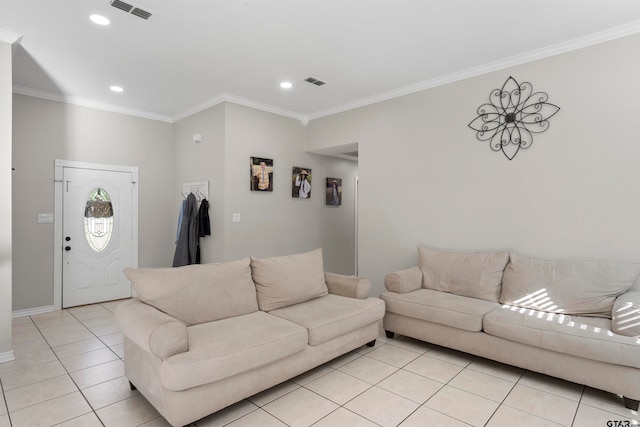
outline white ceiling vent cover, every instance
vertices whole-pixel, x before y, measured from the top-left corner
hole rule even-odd
[[[120,0],[111,0],[110,2],[111,6],[138,17],[147,20],[153,15],[151,13],[135,6],[127,3]]]

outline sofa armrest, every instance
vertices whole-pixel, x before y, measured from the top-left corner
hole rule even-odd
[[[117,323],[124,335],[143,349],[152,353],[163,360],[173,355],[189,351],[189,338],[186,324],[149,305],[144,303],[137,299],[132,299],[122,303],[116,308],[115,317]]]
[[[423,274],[420,268],[416,266],[411,268],[390,273],[385,276],[385,286],[388,291],[402,294],[417,290],[422,287]]]
[[[326,272],[325,273],[325,281],[327,285],[329,293],[342,296],[360,299],[366,299],[369,295],[371,285],[368,279],[362,277],[350,276]]]
[[[616,298],[612,311],[612,330],[613,332],[621,335],[633,337],[640,336],[640,291],[631,291],[623,294]]]

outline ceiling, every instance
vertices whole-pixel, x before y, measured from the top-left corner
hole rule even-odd
[[[640,32],[640,1],[636,0],[137,0],[124,0],[153,14],[147,21],[112,7],[109,0],[0,0],[0,40],[23,36],[14,46],[14,88],[16,92],[133,114],[171,122],[225,100],[241,103],[306,121],[340,111],[602,41]],[[107,16],[112,24],[101,28],[88,19],[92,13]],[[303,81],[310,75],[327,83],[321,87]],[[123,93],[113,93],[108,88],[115,84],[124,87]],[[279,87],[281,81],[290,81],[294,87],[285,90]]]

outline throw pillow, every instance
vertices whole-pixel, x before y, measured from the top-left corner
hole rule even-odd
[[[269,311],[299,303],[328,294],[328,289],[325,281],[323,263],[322,248],[310,252],[293,255],[260,259],[251,257],[251,267],[253,279],[256,285],[258,304],[261,311]]]
[[[451,252],[435,250],[424,247],[418,247],[419,255],[419,266],[423,274],[423,288],[453,293],[459,295],[497,302],[500,296],[503,272],[509,259],[509,254],[505,252],[492,253],[488,252]]]
[[[533,258],[511,253],[509,264],[505,270],[500,303],[542,311],[567,314],[610,318],[615,299],[631,287],[640,273],[640,264],[574,260],[550,260]]]
[[[254,312],[258,310],[255,286],[251,278],[250,259],[246,258],[238,261],[216,264],[198,264],[173,268],[159,268],[125,269],[125,274],[132,283],[140,300],[189,325],[193,325]]]

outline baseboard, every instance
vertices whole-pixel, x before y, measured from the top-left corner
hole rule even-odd
[[[14,318],[22,317],[51,312],[55,310],[52,304],[48,306],[45,306],[13,311],[12,316]]]
[[[0,353],[0,363],[8,362],[16,360],[15,359],[15,355],[14,357],[13,351],[7,351],[9,352]]]

